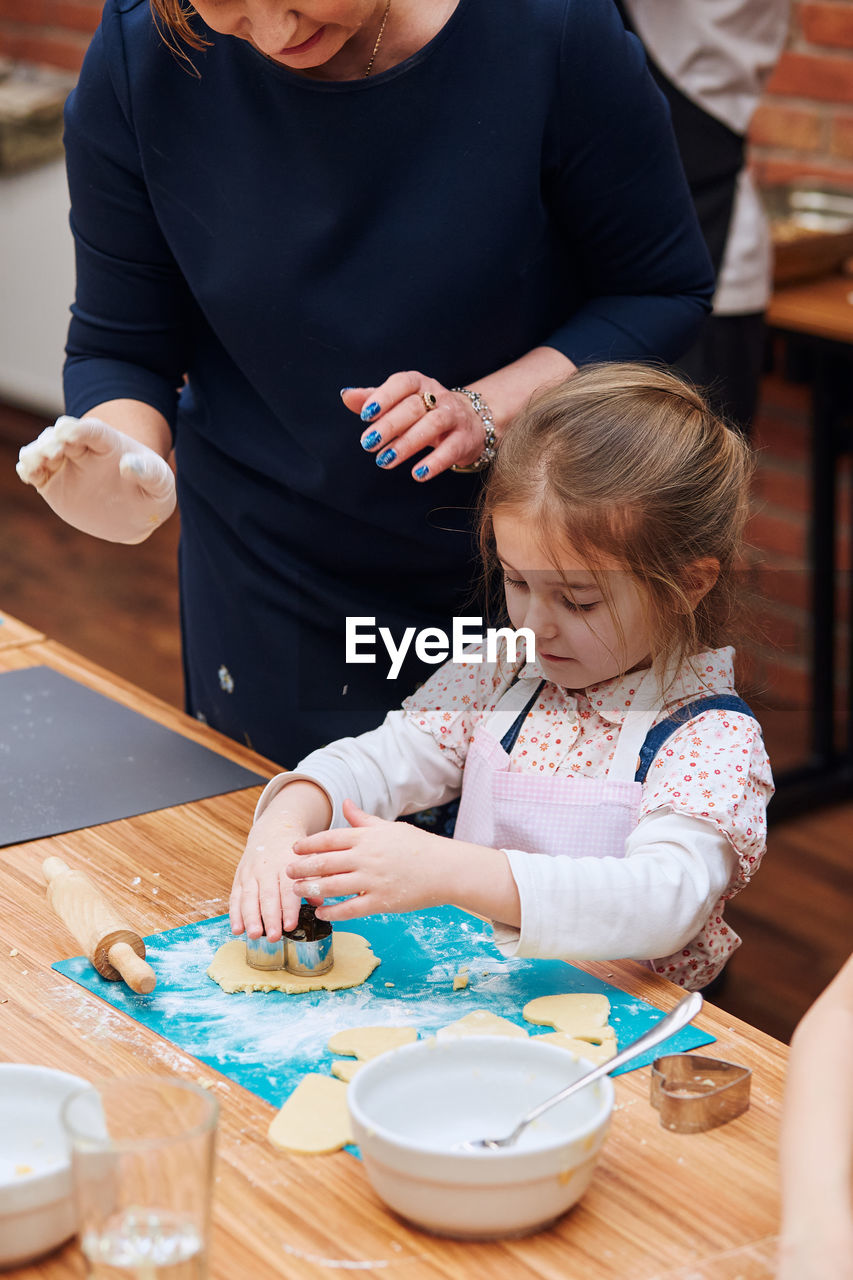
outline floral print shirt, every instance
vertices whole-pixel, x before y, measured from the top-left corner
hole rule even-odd
[[[676,729],[654,758],[643,786],[640,819],[662,810],[709,822],[727,839],[737,857],[737,869],[698,935],[673,955],[651,959],[651,967],[673,981],[692,988],[706,985],[722,968],[741,940],[723,918],[723,905],[748,883],[761,861],[766,841],[766,806],[774,787],[760,727],[751,716],[714,709],[706,711]],[[547,681],[524,723],[510,757],[509,770],[583,778],[606,778],[621,726],[636,694],[638,673],[620,676],[575,694]],[[462,767],[477,724],[492,713],[513,676],[506,664],[447,663],[404,703],[404,714]],[[657,720],[666,719],[680,708],[702,697],[734,693],[733,650],[728,647],[701,653],[682,666],[668,692],[667,705]],[[541,673],[534,662],[521,667],[521,678]]]

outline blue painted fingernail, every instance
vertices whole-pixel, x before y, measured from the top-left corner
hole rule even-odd
[[[381,467],[385,467],[395,460],[397,455],[394,449],[387,449],[376,458],[377,465]]]
[[[414,475],[416,479],[421,480],[425,478],[429,473],[429,468],[425,465],[421,465],[414,470]]]
[[[352,387],[342,387],[339,393],[342,398],[348,391],[353,389]]]
[[[376,402],[372,402],[361,410],[360,416],[361,420],[368,422],[373,420],[381,411],[380,405]]]
[[[373,430],[361,439],[361,444],[363,449],[368,450],[375,448],[381,441],[381,435],[378,431]]]

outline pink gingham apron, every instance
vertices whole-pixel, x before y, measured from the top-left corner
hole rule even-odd
[[[509,688],[487,720],[477,727],[465,761],[460,806],[453,838],[497,848],[509,848],[553,856],[624,857],[626,838],[637,825],[643,785],[634,780],[639,754],[647,734],[661,710],[660,685],[653,668],[642,675],[623,724],[606,778],[592,779],[570,776],[545,776],[508,770],[510,756],[501,743],[541,683],[540,677],[520,679]]]

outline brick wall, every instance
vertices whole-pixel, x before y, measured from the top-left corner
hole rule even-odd
[[[771,344],[773,371],[765,375],[752,441],[757,451],[753,511],[747,533],[752,606],[747,668],[752,685],[748,692],[772,740],[774,764],[779,770],[801,764],[808,755],[809,663],[811,639],[811,584],[807,546],[810,498],[809,465],[811,450],[811,389],[808,382],[793,382],[787,374],[786,340],[778,335]],[[836,553],[839,618],[836,639],[837,717],[841,726],[845,716],[847,650],[851,601],[851,531],[853,527],[853,481],[849,457],[838,468],[838,506],[836,524]]]
[[[72,71],[78,70],[92,33],[98,24],[104,0],[0,0],[0,55],[17,60],[49,65]]]
[[[753,158],[760,183],[785,181],[801,175],[816,175],[853,187],[853,0],[805,0],[794,6],[789,42],[768,85],[767,92],[753,120],[751,132]]]

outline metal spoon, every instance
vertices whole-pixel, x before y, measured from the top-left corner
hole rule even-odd
[[[620,1051],[611,1059],[586,1073],[570,1085],[527,1112],[512,1131],[506,1137],[471,1140],[457,1144],[457,1149],[472,1151],[480,1149],[498,1150],[512,1145],[530,1123],[559,1103],[643,1053],[689,1024],[699,1013],[703,1004],[703,996],[698,992],[692,992],[686,996],[667,1014],[658,1021],[647,1031]]]

